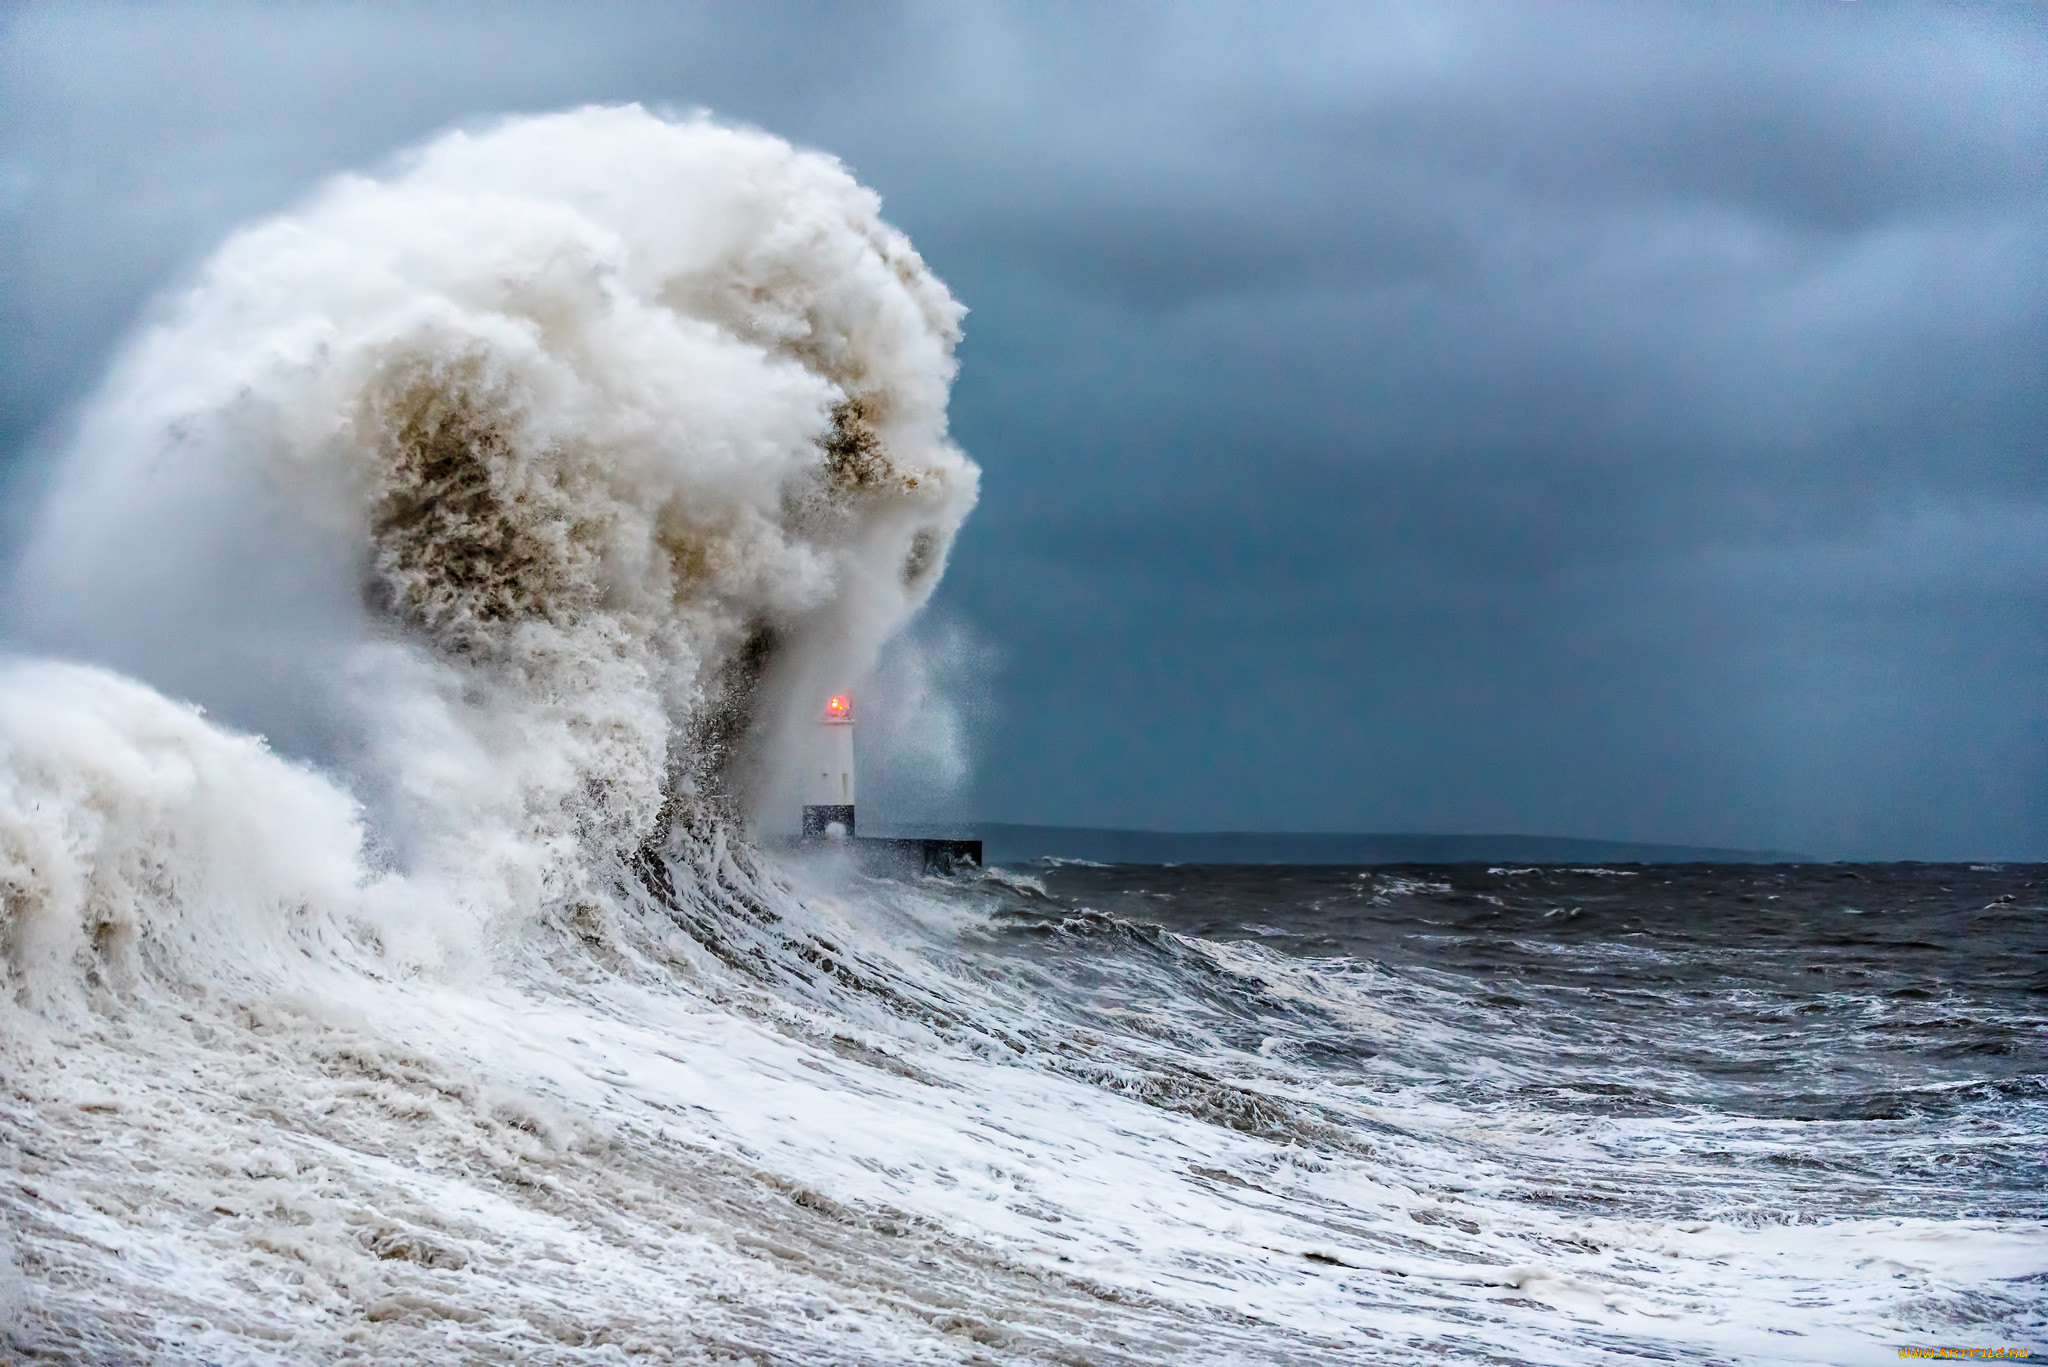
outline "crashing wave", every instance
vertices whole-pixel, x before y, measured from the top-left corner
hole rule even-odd
[[[759,812],[788,768],[780,738],[814,692],[860,675],[930,594],[977,489],[977,468],[947,439],[946,402],[962,309],[841,165],[766,135],[626,108],[591,108],[440,137],[380,176],[339,177],[297,209],[235,235],[124,355],[88,410],[16,589],[29,638],[141,674],[349,774],[395,859],[501,909],[586,897],[589,855],[659,846],[675,827]]]

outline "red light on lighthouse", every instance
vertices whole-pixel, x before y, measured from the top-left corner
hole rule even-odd
[[[826,709],[828,717],[832,719],[844,719],[850,717],[850,699],[844,695],[834,695],[828,701]]]

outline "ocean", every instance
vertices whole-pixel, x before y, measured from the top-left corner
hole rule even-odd
[[[787,904],[677,912],[660,888],[639,900],[632,951],[580,929],[466,984],[347,976],[282,994],[131,993],[11,1047],[4,1127],[16,1360],[44,1362],[1857,1362],[1915,1345],[2026,1346],[2048,1316],[2048,1097],[2039,928],[2048,871],[2038,866],[1251,867],[1045,864],[948,880],[874,881],[822,854],[751,875]]]
[[[10,551],[0,717],[0,1356],[16,1364],[1855,1363],[1929,1347],[2048,1347],[2042,867],[1742,864],[1531,863],[1108,864],[1004,855],[949,877],[863,874],[841,850],[789,842],[824,698],[854,698],[930,598],[981,485],[945,422],[963,309],[841,164],[761,133],[624,105],[465,127],[239,232],[150,313],[76,416],[31,532]],[[882,732],[958,792],[960,715],[935,695]]]

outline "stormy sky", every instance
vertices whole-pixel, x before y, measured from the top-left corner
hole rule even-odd
[[[233,227],[451,122],[601,100],[708,109],[842,156],[972,310],[953,413],[957,438],[985,466],[985,494],[922,633],[926,658],[964,702],[976,776],[967,792],[898,813],[1171,829],[1519,832],[1800,850],[1825,857],[2048,857],[2048,19],[2028,5],[937,5],[12,7],[0,12],[0,436],[12,541],[64,423],[122,333]]]

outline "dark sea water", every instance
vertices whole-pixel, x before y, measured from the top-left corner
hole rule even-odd
[[[1460,1105],[1564,1116],[1681,1119],[1734,1136],[1751,1123],[1793,1124],[1783,1146],[1702,1145],[1682,1186],[1581,1193],[1569,1199],[1619,1207],[1769,1208],[1767,1192],[1796,1193],[1799,1212],[2042,1218],[2048,1206],[2048,866],[1975,864],[1295,867],[1059,865],[1044,873],[1045,890],[1073,917],[1105,916],[1211,942],[1249,946],[1370,981],[1374,1006],[1410,1026],[1398,1035],[1349,1029],[1333,1014],[1277,1047],[1369,1087],[1427,1079]],[[1247,1025],[1269,1003],[1247,998]]]
[[[1152,1102],[1315,1152],[1360,1152],[1363,1170],[1433,1201],[1401,1218],[1332,1212],[1338,1262],[1361,1267],[1414,1254],[1451,1261],[1495,1258],[1545,1269],[1526,1285],[1493,1272],[1478,1281],[1512,1288],[1436,1303],[1440,1333],[1380,1340],[1387,1352],[1468,1360],[1875,1361],[1907,1346],[2042,1347],[2048,1331],[2048,867],[2037,865],[1113,866],[1047,861],[1037,881],[1044,894],[1008,911],[1026,956],[1057,967],[1065,1000],[1106,1039],[1151,1030],[1162,1049],[1131,1071],[1130,1089]],[[1416,1283],[1360,1280],[1359,1324],[1392,1324],[1417,1308]],[[1211,1085],[1268,1099],[1233,1109],[1202,1089]],[[1673,1233],[1732,1241],[1701,1250]],[[1601,1325],[1594,1304],[1623,1317]]]

